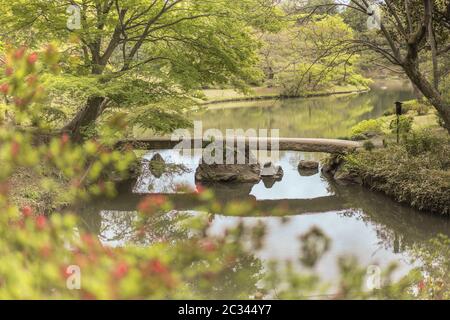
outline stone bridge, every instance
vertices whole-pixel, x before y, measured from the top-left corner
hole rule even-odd
[[[362,142],[334,139],[310,138],[278,138],[274,139],[268,138],[245,138],[237,137],[233,140],[239,146],[245,146],[246,149],[257,150],[276,150],[276,145],[272,149],[272,144],[278,143],[278,151],[284,151],[320,152],[327,153],[345,153],[362,147]],[[150,138],[148,139],[138,139],[122,140],[118,142],[117,147],[131,146],[133,149],[144,150],[157,150],[172,149],[182,142],[184,146],[189,146],[193,149],[204,148],[213,142],[212,141],[197,139],[184,139],[174,140],[170,138]],[[220,143],[220,141],[225,145],[227,140],[215,140],[215,143]]]

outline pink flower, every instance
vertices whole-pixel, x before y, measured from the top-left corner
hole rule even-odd
[[[168,272],[168,268],[159,260],[155,259],[156,260],[151,260],[149,264],[150,270],[155,273],[160,274],[166,273]]]
[[[1,85],[0,88],[0,92],[1,92],[6,95],[7,93],[8,95],[9,89],[9,84],[5,83]]]
[[[14,56],[15,59],[18,60],[22,58],[26,50],[26,48],[25,47],[21,47],[21,48],[15,51]]]
[[[212,252],[216,250],[216,246],[212,241],[208,239],[205,239],[201,241],[200,246],[205,252]]]
[[[22,211],[22,215],[25,217],[30,217],[33,213],[33,211],[31,207],[27,206],[26,206],[24,207],[23,207],[21,211]]]
[[[123,262],[120,262],[116,267],[114,271],[113,272],[114,277],[118,279],[120,279],[124,277],[128,272],[129,268],[127,263]]]
[[[93,235],[87,234],[82,234],[81,237],[82,242],[86,244],[88,247],[92,247],[95,243],[95,239],[91,236]]]
[[[66,133],[64,133],[61,137],[61,144],[63,145],[67,144],[70,139],[69,135]]]
[[[20,151],[20,144],[18,142],[14,141],[11,144],[11,153],[12,157],[16,158],[19,153]]]
[[[6,68],[5,72],[6,76],[10,76],[14,73],[14,69],[10,67]]]
[[[425,288],[426,287],[425,282],[424,280],[421,280],[418,285],[419,289],[419,291],[423,291]]]
[[[198,194],[202,194],[205,190],[205,188],[201,185],[196,185],[196,191],[194,191]]]
[[[45,216],[41,215],[40,214],[37,218],[36,216],[36,226],[38,230],[43,230],[47,225],[47,218]]]
[[[154,212],[160,208],[167,201],[166,197],[159,195],[153,195],[146,197],[144,200],[139,203],[137,209],[142,213],[150,214]]]
[[[34,52],[30,54],[27,59],[27,62],[32,65],[35,64],[38,59],[38,54],[35,52]]]

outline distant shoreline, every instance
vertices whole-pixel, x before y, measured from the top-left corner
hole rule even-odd
[[[283,100],[288,99],[303,98],[322,97],[336,95],[365,93],[370,91],[370,88],[363,88],[365,89],[348,90],[336,91],[324,92],[310,93],[299,95],[284,95],[280,94],[274,95],[273,94],[248,96],[228,98],[218,99],[207,101],[201,102],[200,105],[204,106],[223,103],[235,102],[254,101],[273,100],[278,99]]]

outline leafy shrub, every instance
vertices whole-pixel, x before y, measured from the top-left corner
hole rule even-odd
[[[366,138],[371,135],[378,135],[383,133],[383,122],[379,119],[371,119],[369,120],[365,120],[359,123],[351,128],[351,136],[354,140],[358,138],[359,137],[366,137]]]
[[[296,274],[288,263],[285,269],[271,263],[266,273],[253,253],[261,246],[265,231],[263,225],[248,229],[241,225],[219,236],[208,236],[211,224],[207,213],[184,219],[176,226],[190,235],[179,241],[163,240],[142,246],[136,245],[123,248],[105,247],[97,237],[85,229],[79,216],[71,213],[43,215],[27,206],[20,208],[10,201],[7,188],[0,187],[0,299],[149,299],[214,298],[211,292],[222,297],[237,299],[255,296],[261,284],[271,289],[281,282],[285,283],[277,294],[280,298],[298,298],[310,293],[318,293],[325,285],[315,274]],[[4,185],[18,168],[36,169],[37,164],[42,163],[55,170],[66,184],[66,193],[71,204],[83,202],[96,195],[115,195],[113,182],[103,180],[104,172],[126,172],[133,158],[127,150],[115,151],[99,137],[77,144],[66,135],[53,137],[46,143],[34,145],[33,132],[26,133],[17,131],[14,127],[0,127],[0,159],[3,167],[0,173],[0,186]],[[411,290],[420,278],[409,275],[397,283],[388,283],[377,291],[364,291],[365,268],[361,267],[353,260],[341,259],[339,263],[342,279],[337,289],[341,298],[412,298]],[[15,103],[8,106],[12,112],[19,112],[24,120],[35,112],[36,86],[24,87],[16,86],[32,76],[36,76],[35,55],[26,55],[25,49],[12,53],[8,58],[8,65],[13,71],[2,86]],[[174,208],[165,196],[153,195],[145,198],[137,206],[136,230],[130,235],[138,243],[145,238],[149,229],[153,230],[152,217],[164,215]],[[219,212],[230,215],[245,215],[254,211],[253,203],[231,202],[221,205],[209,190],[197,190],[193,197],[202,212]],[[312,267],[329,246],[327,239],[319,230],[315,229],[303,236],[302,257],[305,265]],[[70,290],[68,284],[76,285],[73,267],[78,267],[82,277],[80,290]],[[240,282],[246,290],[238,291],[233,286]],[[386,270],[386,279],[390,279],[393,268]],[[62,192],[58,189],[52,192],[57,194]],[[22,70],[16,66],[26,66]]]
[[[363,144],[364,149],[368,151],[372,151],[375,147],[376,146],[372,143],[374,142],[369,141],[365,141]]]
[[[419,104],[419,105],[416,110],[417,111],[417,115],[421,116],[424,115],[428,114],[431,108],[429,108],[431,107],[425,104]]]
[[[392,120],[389,126],[390,129],[392,133],[397,133],[397,125],[399,128],[399,134],[403,136],[411,131],[412,126],[414,119],[413,117],[403,115],[399,117],[398,122],[397,119]]]
[[[422,99],[420,100],[415,99],[413,100],[405,101],[402,108],[403,110],[403,114],[414,111],[420,116],[425,115],[430,111],[431,107],[428,101]]]
[[[449,142],[444,138],[439,137],[434,135],[430,129],[423,129],[421,130],[414,130],[411,134],[406,136],[404,142],[405,147],[408,153],[409,154],[415,156],[436,150],[438,150],[441,146],[444,147]]]
[[[429,241],[429,246],[425,247],[414,245],[413,252],[414,259],[422,264],[421,271],[428,276],[423,279],[419,288],[419,297],[421,296],[426,299],[449,300],[450,298],[450,239],[443,235],[438,235],[437,237]]]
[[[444,215],[450,215],[450,172],[447,167],[450,157],[450,149],[448,145],[443,148],[441,144],[436,145],[432,138],[410,138],[407,145],[395,145],[382,149],[376,149],[371,152],[365,151],[360,151],[345,157],[347,167],[361,176],[365,185],[394,197],[397,201],[407,203],[420,210],[425,210]]]

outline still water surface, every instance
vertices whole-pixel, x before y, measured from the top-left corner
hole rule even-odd
[[[263,249],[253,253],[262,266],[270,260],[287,261],[297,261],[300,250],[299,236],[305,233],[312,227],[319,227],[331,240],[331,247],[315,267],[315,271],[325,280],[336,281],[338,276],[337,258],[344,256],[355,256],[362,265],[377,265],[383,267],[394,261],[399,265],[396,275],[401,276],[414,266],[410,259],[410,250],[415,245],[426,245],[427,241],[439,233],[450,235],[450,220],[414,210],[396,203],[387,197],[358,186],[341,186],[327,179],[318,172],[311,175],[303,175],[298,172],[297,166],[300,159],[320,159],[324,155],[311,153],[293,152],[281,152],[279,163],[284,171],[284,179],[272,185],[263,182],[253,185],[237,185],[215,189],[225,199],[249,198],[265,207],[285,203],[289,208],[288,220],[281,217],[258,217],[258,211],[252,217],[231,217],[218,214],[213,216],[211,234],[219,234],[241,222],[250,226],[262,221],[268,226],[268,234]],[[239,102],[215,105],[211,109],[194,114],[193,119],[203,121],[204,128],[217,128],[223,130],[231,128],[278,128],[282,137],[335,137],[348,136],[350,127],[362,120],[380,116],[397,101],[412,98],[411,90],[407,84],[395,83],[386,88],[374,87],[370,93],[356,95],[277,101]],[[184,170],[174,173],[171,169],[158,178],[148,170],[148,162],[158,151],[150,151],[144,157],[142,174],[137,180],[123,186],[116,200],[100,200],[87,208],[83,217],[87,227],[96,232],[103,243],[113,246],[123,246],[135,242],[133,237],[136,205],[141,197],[150,193],[172,194],[179,211],[195,215],[191,203],[176,193],[176,186],[182,184],[195,188],[194,172],[200,159],[196,155],[184,156],[174,150],[159,151],[166,163],[183,166]],[[172,212],[156,218],[152,223],[154,231],[142,245],[187,235],[176,231],[176,212]],[[228,296],[216,292],[217,298]],[[299,270],[303,267],[299,264],[295,264]]]

